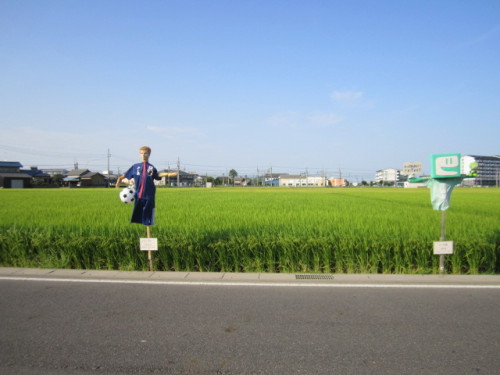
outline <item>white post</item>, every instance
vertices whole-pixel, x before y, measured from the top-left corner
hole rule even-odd
[[[445,241],[445,210],[443,210],[441,216],[441,234],[440,241]],[[441,254],[440,257],[440,274],[444,274],[445,272],[445,258],[444,254]]]
[[[151,273],[152,272],[154,271],[153,266],[152,258],[152,254],[151,250],[148,250],[148,257],[150,269]],[[146,226],[147,238],[151,238],[150,226]]]

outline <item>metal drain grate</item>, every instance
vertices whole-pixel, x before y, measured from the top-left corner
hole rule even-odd
[[[310,279],[319,280],[329,279],[330,280],[335,278],[331,275],[317,274],[298,274],[294,276],[297,280],[300,279],[305,279],[312,280]]]

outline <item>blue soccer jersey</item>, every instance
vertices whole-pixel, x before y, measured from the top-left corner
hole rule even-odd
[[[128,180],[134,179],[136,194],[136,199],[134,205],[131,222],[147,225],[154,225],[155,207],[155,195],[156,187],[153,180],[160,180],[157,169],[151,164],[146,162],[142,162],[133,165],[124,175]]]

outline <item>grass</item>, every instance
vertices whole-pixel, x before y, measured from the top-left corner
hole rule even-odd
[[[214,189],[157,189],[157,225],[152,227],[152,235],[158,238],[159,251],[154,254],[155,269],[179,271],[278,272],[413,273],[438,273],[440,259],[432,254],[433,241],[439,240],[441,212],[432,210],[429,189],[361,188],[343,189],[321,188],[298,189],[276,188],[218,188]],[[131,206],[120,203],[117,189],[6,189],[0,191],[0,266],[143,270],[149,268],[146,254],[139,251],[139,238],[147,236],[143,225],[130,224]],[[447,272],[458,274],[499,273],[500,215],[500,189],[457,188],[453,193],[451,207],[446,213],[446,239],[454,241],[455,254],[447,257]]]

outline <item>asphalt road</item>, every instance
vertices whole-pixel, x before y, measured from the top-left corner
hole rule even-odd
[[[75,278],[66,274],[62,277],[0,277],[0,373],[5,375],[42,374],[56,375],[111,374],[239,374],[498,374],[500,370],[500,290],[498,286],[482,288],[482,283],[465,282],[444,284],[401,282],[395,288],[387,281],[342,284],[337,281],[273,282],[248,282],[234,278],[229,282],[186,282],[142,283],[141,276],[130,279]]]

